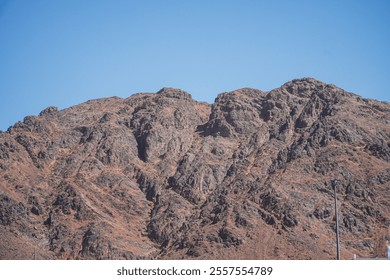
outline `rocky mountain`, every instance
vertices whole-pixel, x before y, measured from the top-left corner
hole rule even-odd
[[[363,257],[383,257],[385,252],[381,242],[390,224],[390,107],[388,103],[365,99],[334,86],[308,77],[291,81],[278,88],[268,92],[247,88],[220,94],[212,105],[193,100],[190,94],[178,89],[164,88],[157,92],[136,94],[124,99],[116,97],[94,100],[60,111],[53,106],[44,110],[37,116],[29,116],[0,134],[0,259],[307,259],[334,259],[336,254],[333,188],[337,189],[340,227],[341,255],[344,259],[352,258],[353,254]]]

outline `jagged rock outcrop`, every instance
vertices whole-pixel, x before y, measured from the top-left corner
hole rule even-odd
[[[333,187],[336,183],[340,210],[341,252],[344,259],[356,254],[367,258],[384,255],[377,243],[390,224],[390,107],[388,103],[365,99],[334,86],[309,78],[291,81],[276,89],[266,92],[247,88],[220,94],[212,105],[195,101],[190,94],[178,89],[164,88],[155,94],[136,94],[124,99],[116,97],[94,100],[63,110],[52,107],[45,109],[37,116],[29,116],[0,134],[0,259],[155,259],[228,259],[330,259],[335,257]]]

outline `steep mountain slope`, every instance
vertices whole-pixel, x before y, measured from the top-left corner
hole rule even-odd
[[[390,223],[390,104],[364,99],[334,86],[309,78],[292,80],[269,93],[247,88],[220,94],[212,105],[197,102],[187,93],[178,89],[164,88],[156,94],[136,94],[124,99],[114,97],[90,101],[61,111],[51,106],[37,116],[29,116],[0,134],[0,259],[52,258],[57,259],[193,259],[331,259],[335,257],[333,186],[337,188],[340,222],[341,252],[343,258],[351,258],[353,254],[364,257],[385,256],[381,241]]]

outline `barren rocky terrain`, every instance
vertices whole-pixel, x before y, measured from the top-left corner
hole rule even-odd
[[[336,254],[333,185],[337,190],[340,224],[341,257],[348,260],[355,254],[361,257],[384,257],[383,238],[390,224],[390,107],[388,103],[365,99],[334,86],[308,77],[291,81],[269,92],[246,88],[220,94],[212,105],[193,100],[190,94],[178,89],[164,88],[156,93],[139,93],[124,99],[116,97],[94,100],[62,110],[50,106],[37,116],[28,116],[0,134],[0,259],[334,259]]]

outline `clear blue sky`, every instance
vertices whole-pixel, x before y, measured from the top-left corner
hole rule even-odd
[[[4,130],[26,115],[36,115],[47,106],[54,105],[61,109],[95,98],[114,96],[126,97],[137,92],[155,92],[164,86],[181,88],[191,93],[196,100],[212,102],[218,93],[246,87],[270,90],[294,78],[310,76],[366,97],[390,101],[390,1],[297,0],[291,1],[251,0],[226,1],[118,0],[103,1],[93,0],[0,0],[0,129]]]

